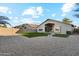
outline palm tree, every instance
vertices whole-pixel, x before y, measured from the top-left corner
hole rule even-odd
[[[65,18],[63,19],[63,23],[67,24],[71,24],[73,22],[69,20],[71,19]]]
[[[11,25],[10,24],[9,22],[8,22],[9,18],[5,16],[0,16],[0,26],[5,27],[7,27],[7,24]],[[2,25],[3,25],[4,26],[2,26]]]
[[[75,10],[72,10],[76,12],[74,16],[77,16],[75,17],[79,18],[79,3],[76,3],[75,6],[76,7]]]

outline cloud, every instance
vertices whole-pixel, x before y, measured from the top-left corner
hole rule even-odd
[[[33,23],[33,19],[31,18],[24,18],[21,20],[19,21],[24,24],[24,23],[28,23],[29,24]]]
[[[66,13],[64,13],[60,16],[64,16],[62,17],[66,16]]]
[[[10,16],[9,19],[15,19],[13,20],[19,19],[16,15],[15,17]]]
[[[7,13],[8,9],[9,8],[0,6],[0,13]]]
[[[32,7],[24,10],[24,12],[22,14],[23,16],[28,15],[32,16],[32,18],[37,18],[43,14],[43,9],[40,5],[39,7]]]
[[[20,21],[23,23],[33,24],[34,22],[34,24],[42,22],[40,21],[34,20],[31,18],[24,18]]]
[[[43,16],[43,13],[44,9],[40,6],[37,7],[31,7],[27,9],[24,10],[22,14],[22,16],[32,16],[29,18],[30,17],[26,18],[22,18],[21,21],[23,23],[25,23],[34,24],[32,23],[37,24],[35,23],[39,24],[41,22],[33,19],[36,18],[40,18],[38,17]]]
[[[65,3],[61,9],[63,13],[62,12],[62,16],[64,16],[69,12],[72,10],[75,5],[75,3]]]
[[[12,13],[9,9],[8,7],[0,6],[0,13],[4,13],[4,14],[8,13],[11,14]]]
[[[18,17],[14,17],[14,19],[18,19]]]
[[[61,19],[57,19],[55,20],[59,20]]]
[[[14,17],[10,16],[9,18],[12,26],[15,26],[23,24],[40,24],[41,22],[42,21],[35,20],[32,18],[22,18],[24,17],[20,18],[16,17],[18,16]]]
[[[12,14],[12,12],[10,11],[7,12],[10,14]]]
[[[33,8],[31,8],[24,10],[25,11],[21,14],[24,16],[25,15],[31,15],[35,14],[35,12]]]
[[[41,6],[36,8],[37,15],[41,15],[43,12],[43,8]]]
[[[9,17],[9,19],[12,19],[14,17]]]
[[[12,26],[16,26],[21,24],[22,23],[23,25],[23,22],[21,18],[20,16],[20,18],[17,16],[9,16],[10,22]],[[25,22],[25,21],[24,20],[24,22]]]
[[[52,17],[55,17],[56,15],[57,14],[52,14]]]

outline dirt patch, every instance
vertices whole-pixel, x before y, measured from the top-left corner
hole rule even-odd
[[[13,28],[0,28],[0,36],[4,36],[11,35],[15,35],[16,33],[19,29]]]

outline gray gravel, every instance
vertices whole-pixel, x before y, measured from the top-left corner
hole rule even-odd
[[[67,38],[53,37],[43,37],[29,38],[21,36],[3,36],[5,37],[0,36],[0,55],[3,56],[79,56],[79,35],[73,35]]]

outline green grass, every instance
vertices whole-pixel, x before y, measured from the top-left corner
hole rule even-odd
[[[69,37],[69,35],[67,34],[55,34],[52,36],[61,37]]]
[[[48,36],[49,33],[45,33],[41,32],[43,33],[33,32],[27,32],[23,33],[20,33],[24,36],[29,37],[35,37],[44,36]]]

